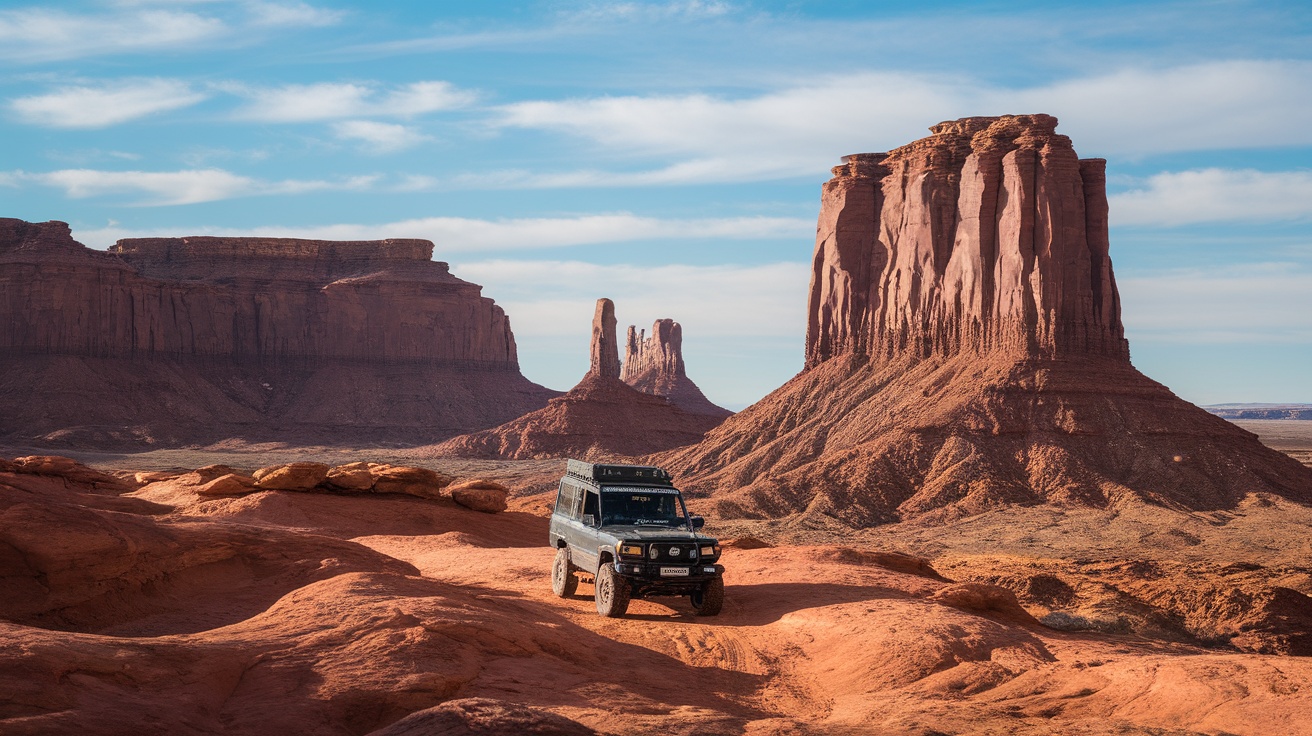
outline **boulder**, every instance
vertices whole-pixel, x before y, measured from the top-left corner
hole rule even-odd
[[[370,491],[374,484],[374,477],[370,470],[370,464],[365,462],[355,462],[344,465],[333,467],[327,473],[326,484],[332,488],[343,491],[358,492]]]
[[[326,464],[310,462],[295,462],[289,464],[266,467],[256,471],[254,478],[256,487],[263,490],[310,491],[325,481],[330,468]]]
[[[84,483],[102,490],[129,490],[127,483],[123,480],[111,475],[98,471],[70,458],[59,456],[41,456],[22,456],[13,461],[13,466],[17,472],[28,474],[60,477],[72,482]]]
[[[446,488],[447,492],[457,504],[473,510],[488,513],[498,513],[507,509],[508,488],[496,482],[483,479],[469,479],[454,483]]]
[[[385,728],[373,732],[368,736],[593,736],[596,732],[580,723],[547,711],[487,698],[465,698],[446,702],[434,707],[415,712]]]
[[[399,493],[432,499],[440,498],[443,494],[442,489],[452,482],[453,478],[426,468],[403,466],[383,466],[371,469],[374,479],[373,491],[380,493]]]
[[[178,477],[180,473],[168,471],[141,471],[133,474],[133,479],[136,484],[141,485],[168,480]]]
[[[248,476],[231,473],[214,479],[196,489],[196,493],[202,496],[213,496],[242,495],[256,491],[254,479]]]
[[[206,483],[222,476],[238,472],[226,464],[214,464],[199,468],[193,471],[199,478],[202,483]]]

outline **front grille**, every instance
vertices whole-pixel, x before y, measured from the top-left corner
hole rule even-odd
[[[698,547],[694,544],[681,544],[657,543],[652,545],[657,555],[649,557],[652,561],[666,563],[680,562],[685,563],[695,562],[698,558]]]

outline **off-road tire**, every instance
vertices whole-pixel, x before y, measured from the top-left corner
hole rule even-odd
[[[631,592],[629,582],[615,571],[612,563],[603,561],[596,575],[595,582],[595,600],[598,613],[603,616],[614,618],[622,617],[626,612],[630,599]]]
[[[714,616],[720,613],[723,605],[724,595],[724,586],[722,578],[718,577],[704,584],[700,590],[688,595],[696,616]]]
[[[552,592],[559,597],[565,598],[573,595],[577,588],[579,580],[574,573],[574,567],[570,561],[569,553],[567,548],[558,548],[552,567]]]

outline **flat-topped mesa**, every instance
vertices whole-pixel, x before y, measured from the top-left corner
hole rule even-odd
[[[620,378],[626,383],[641,392],[663,397],[686,411],[726,418],[731,412],[710,402],[695,383],[687,375],[682,350],[682,326],[671,319],[658,319],[653,324],[650,336],[632,325],[628,327],[625,353]]]
[[[1109,258],[1104,159],[1078,159],[1068,138],[1055,132],[1057,120],[1048,114],[965,118],[932,126],[933,135],[885,153],[847,155],[823,190],[810,289],[806,368],[851,352],[881,358],[1000,351],[1035,357],[1093,353],[1129,361],[1117,290]]]
[[[621,368],[617,340],[617,320],[613,301],[606,298],[597,299],[591,331],[589,376],[619,380],[621,373]]]
[[[88,249],[72,239],[66,224],[0,220],[0,259],[6,266],[0,277],[1,347],[26,352],[106,357],[167,357],[221,359],[243,362],[345,360],[372,363],[416,363],[458,369],[518,371],[517,353],[509,322],[502,309],[481,294],[481,287],[452,276],[446,264],[431,261],[433,243],[425,240],[324,241],[277,238],[156,238],[120,240],[108,253]]]
[[[447,263],[431,261],[434,247],[432,241],[417,239],[391,239],[371,241],[332,241],[286,238],[193,236],[176,238],[144,238],[122,239],[109,249],[147,277],[190,280],[241,277],[317,280],[347,277],[367,271],[399,269],[422,279],[448,280]],[[463,283],[453,277],[449,277],[452,283]]]

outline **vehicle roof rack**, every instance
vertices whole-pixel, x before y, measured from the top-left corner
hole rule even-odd
[[[602,464],[570,459],[567,464],[567,474],[576,477],[596,482],[672,486],[672,476],[660,467],[618,464]]]

